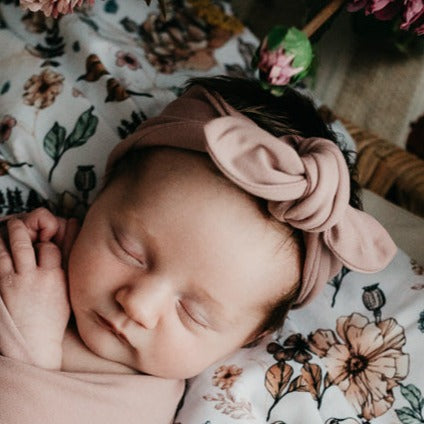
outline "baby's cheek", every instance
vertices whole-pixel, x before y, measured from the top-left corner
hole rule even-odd
[[[179,358],[175,358],[176,363],[180,362],[179,366],[182,372],[184,367],[185,378],[190,378],[198,375],[214,364],[226,358],[238,350],[239,345],[234,345],[233,341],[218,340],[214,343],[203,343],[199,342],[196,346],[192,346],[191,350],[183,349]]]

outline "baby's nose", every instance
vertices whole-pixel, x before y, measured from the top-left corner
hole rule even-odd
[[[147,329],[153,329],[157,326],[161,319],[169,309],[171,302],[171,294],[168,286],[154,281],[145,281],[127,285],[118,289],[115,295],[115,299],[121,306],[128,317]]]

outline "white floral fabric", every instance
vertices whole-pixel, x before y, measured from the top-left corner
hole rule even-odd
[[[250,59],[258,44],[257,39],[233,17],[227,1],[174,0],[170,2],[165,19],[154,3],[149,7],[138,0],[97,0],[93,8],[83,8],[73,14],[56,20],[20,10],[15,0],[0,0],[0,214],[7,214],[31,210],[43,204],[59,214],[82,216],[100,188],[106,159],[115,144],[133,131],[145,119],[155,115],[178,95],[187,77],[222,74],[251,76]],[[257,346],[243,349],[231,357],[221,361],[190,381],[184,400],[175,420],[178,424],[270,423],[274,424],[321,423],[329,424],[382,423],[424,424],[424,372],[420,362],[424,352],[424,268],[400,250],[392,263],[381,273],[370,275],[344,271],[330,282],[322,294],[306,308],[291,312],[283,329],[263,340]],[[352,140],[338,122],[334,130],[352,147]]]

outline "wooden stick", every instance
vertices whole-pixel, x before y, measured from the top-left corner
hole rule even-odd
[[[308,23],[306,25],[302,30],[309,38],[342,6],[345,2],[345,0],[333,0],[325,7]]]

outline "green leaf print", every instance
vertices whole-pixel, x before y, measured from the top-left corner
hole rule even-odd
[[[407,399],[411,406],[414,411],[420,412],[422,408],[424,401],[422,397],[421,391],[417,387],[412,384],[410,384],[406,386],[401,386],[401,392],[403,396]]]
[[[66,150],[70,148],[74,148],[82,145],[86,143],[91,136],[95,133],[97,126],[98,122],[98,118],[92,114],[94,107],[90,107],[88,110],[81,114],[73,130],[69,136],[66,142]]]
[[[3,85],[0,90],[0,95],[2,95],[8,92],[10,88],[10,81],[6,81]]]
[[[411,408],[407,407],[403,407],[395,410],[398,417],[402,424],[422,424],[423,422],[420,418]]]
[[[424,400],[421,392],[419,388],[412,384],[407,385],[400,385],[400,389],[403,396],[409,403],[411,407],[403,407],[399,409],[394,409],[397,415],[402,424],[424,424],[424,418],[422,414],[422,410],[424,405]]]
[[[45,135],[43,146],[45,151],[52,159],[56,161],[61,155],[63,151],[65,146],[65,142],[66,130],[65,128],[60,126],[56,121],[55,123],[49,132]]]
[[[49,174],[48,181],[51,181],[53,172],[63,155],[67,150],[81,146],[87,142],[89,138],[93,136],[96,131],[98,123],[98,118],[92,114],[94,107],[91,107],[80,115],[70,135],[65,140],[66,132],[65,128],[60,126],[57,122],[54,125],[45,136],[43,146],[46,153],[52,158],[54,162]]]

